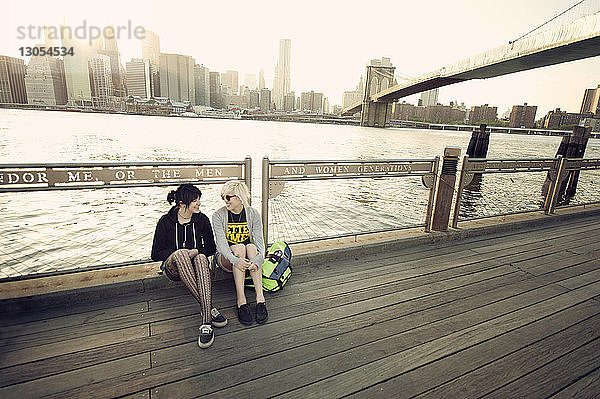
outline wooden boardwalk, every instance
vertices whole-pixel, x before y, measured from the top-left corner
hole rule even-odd
[[[361,398],[394,397],[451,398],[600,397],[600,218],[588,217],[558,225],[410,248],[384,254],[298,268],[285,291],[267,297],[271,317],[265,326],[242,327],[234,315],[232,283],[221,281],[214,285],[214,302],[229,319],[229,325],[216,331],[215,345],[205,351],[197,347],[198,306],[180,285],[138,292],[118,292],[111,298],[82,304],[1,314],[0,398],[104,398],[122,396],[130,398],[244,397],[327,398],[347,396]]]

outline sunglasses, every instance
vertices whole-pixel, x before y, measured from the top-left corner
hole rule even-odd
[[[222,199],[227,201],[231,201],[232,198],[237,197],[236,195],[224,195],[224,196],[222,195],[221,197]]]

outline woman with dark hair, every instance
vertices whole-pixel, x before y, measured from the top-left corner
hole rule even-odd
[[[218,327],[223,327],[227,324],[227,320],[216,308],[212,307],[211,288],[211,275],[208,258],[215,253],[216,248],[210,222],[207,216],[199,211],[201,192],[197,187],[190,184],[182,184],[175,190],[170,192],[167,197],[167,201],[175,205],[164,215],[158,221],[154,236],[151,257],[154,261],[162,261],[161,269],[168,278],[173,281],[182,281],[201,306],[202,323],[197,344],[202,348],[206,348],[213,344],[214,338],[213,326]]]

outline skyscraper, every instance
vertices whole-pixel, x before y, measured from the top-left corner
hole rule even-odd
[[[264,89],[266,87],[265,84],[264,72],[262,69],[259,73],[259,77],[258,88],[260,90]]]
[[[127,95],[138,96],[142,98],[151,98],[151,82],[150,59],[132,59],[131,61],[126,63],[126,73]]]
[[[172,100],[177,101],[188,101],[192,104],[195,104],[194,70],[195,61],[193,57],[184,55],[160,53],[160,92],[162,97],[167,97]]]
[[[439,88],[436,88],[431,90],[423,92],[421,94],[422,105],[426,107],[428,106],[432,106],[437,105],[438,101],[439,92]]]
[[[89,59],[89,68],[91,80],[91,87],[92,101],[94,106],[104,108],[108,106],[114,94],[114,88],[112,80],[112,74],[111,61],[110,56],[99,54]]]
[[[291,55],[291,39],[280,39],[279,46],[279,57],[278,62],[275,68],[273,87],[273,100],[278,110],[282,110],[284,107],[284,96],[290,92],[291,84],[291,80],[290,71],[291,67],[290,63]]]
[[[145,30],[145,35],[142,41],[142,58],[150,60],[151,84],[151,93],[153,97],[157,97],[161,96],[160,89],[160,41],[158,35],[149,30]]]
[[[510,114],[509,127],[520,127],[531,128],[535,126],[535,117],[537,110],[537,106],[530,106],[525,103],[522,105],[514,105]]]
[[[98,54],[106,55],[110,58],[112,79],[114,91],[114,96],[121,97],[125,96],[125,89],[123,84],[124,78],[124,72],[119,53],[113,26],[111,24],[107,30],[108,35],[105,34],[104,39],[104,49],[98,51]],[[113,31],[108,31],[110,29]]]
[[[20,103],[27,104],[27,98],[25,82],[25,78],[26,68],[23,60],[7,56],[0,56],[0,103]]]
[[[36,56],[31,58],[26,70],[25,83],[27,94],[27,99],[29,104],[47,105],[63,105],[67,103],[67,95],[63,61],[57,57],[52,57],[47,56]]]
[[[239,82],[238,71],[228,70],[221,74],[221,82],[224,93],[232,95],[238,95]]]
[[[244,84],[251,90],[256,90],[258,87],[257,81],[256,74],[252,74],[246,73],[244,77]]]
[[[87,42],[82,42],[76,39],[68,26],[61,25],[61,34],[62,46],[68,48],[73,47],[73,55],[64,57],[64,65],[67,90],[68,103],[71,105],[92,105],[92,95],[88,60],[94,56],[95,52]]]
[[[194,69],[195,89],[195,105],[210,106],[210,78],[209,69],[203,65],[195,65]]]
[[[209,72],[210,86],[210,106],[213,108],[223,108],[223,102],[219,72]]]

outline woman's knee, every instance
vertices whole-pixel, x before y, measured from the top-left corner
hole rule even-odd
[[[243,244],[235,244],[230,247],[233,253],[238,257],[245,257],[246,255],[246,246]]]
[[[256,246],[257,245],[250,243],[252,244],[247,244],[245,247],[246,255],[247,253],[248,258],[252,259],[253,258],[257,255],[258,255],[258,250]]]

